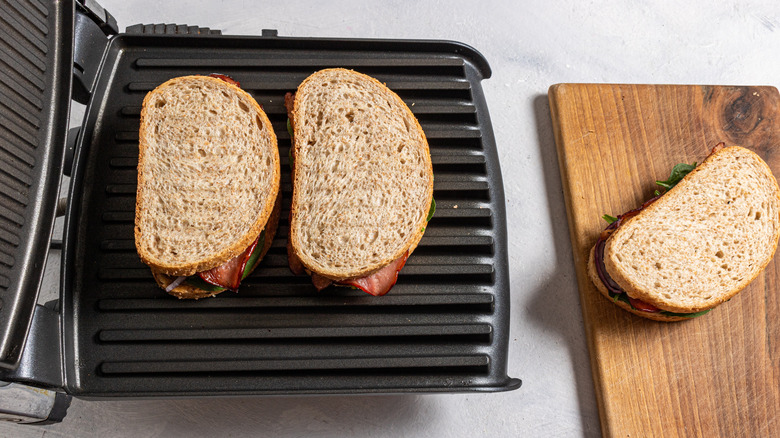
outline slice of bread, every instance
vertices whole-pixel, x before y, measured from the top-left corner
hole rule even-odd
[[[773,257],[780,234],[780,190],[770,168],[755,153],[740,147],[727,147],[712,154],[673,188],[637,215],[625,221],[606,241],[604,263],[607,273],[630,296],[670,312],[691,313],[712,308],[729,299],[755,279]]]
[[[413,250],[422,237],[433,195],[433,172],[427,140],[418,122],[406,104],[394,93],[374,78],[346,69],[328,69],[314,73],[301,83],[295,95],[293,115],[294,125],[294,166],[290,237],[292,249],[308,270],[335,281],[366,276]]]
[[[265,227],[272,212],[279,189],[279,158],[276,138],[269,119],[255,100],[240,88],[216,78],[204,76],[186,76],[169,80],[148,93],[143,102],[139,134],[139,155],[135,226],[136,248],[141,259],[155,271],[170,276],[186,276],[219,266],[244,251]]]
[[[254,266],[250,267],[250,273],[257,267],[267,253],[271,246],[277,230],[281,207],[281,194],[279,194],[275,203],[273,212],[264,229],[265,233],[263,246],[260,250],[261,252]],[[215,296],[223,291],[208,291],[183,283],[167,292],[181,299],[197,299]],[[165,289],[177,278],[174,276],[169,276],[152,268],[152,273],[156,282],[161,288]]]

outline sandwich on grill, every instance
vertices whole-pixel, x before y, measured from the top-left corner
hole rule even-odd
[[[302,82],[294,95],[288,93],[286,101],[293,139],[291,154],[293,189],[290,217],[288,254],[291,270],[298,275],[308,273],[317,289],[321,290],[332,284],[355,287],[375,296],[386,294],[397,280],[398,273],[418,244],[433,213],[433,172],[427,140],[418,122],[406,104],[393,92],[374,78],[346,69],[326,69],[313,74]]]
[[[157,283],[169,293],[180,298],[200,298],[214,295],[225,290],[237,290],[241,281],[255,268],[270,247],[277,226],[279,213],[279,159],[276,137],[269,120],[259,104],[234,81],[221,75],[207,76],[188,76],[171,79],[148,93],[143,102],[139,134],[138,182],[135,221],[135,244],[141,260],[149,266]]]
[[[670,190],[644,203],[641,207],[614,218],[604,217],[612,222],[601,235],[591,253],[588,268],[589,276],[600,292],[622,308],[642,317],[662,321],[676,321],[698,316],[731,298],[755,279],[773,257],[780,234],[780,190],[770,169],[761,158],[749,150],[737,146],[724,148],[721,143],[700,165],[677,165],[670,180],[657,182]]]

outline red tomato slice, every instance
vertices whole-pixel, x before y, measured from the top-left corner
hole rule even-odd
[[[629,297],[629,301],[634,308],[641,311],[655,313],[660,311],[660,309],[650,304],[640,300]]]

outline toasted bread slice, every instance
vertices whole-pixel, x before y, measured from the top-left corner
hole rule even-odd
[[[169,80],[147,94],[142,107],[139,135],[138,183],[135,222],[135,243],[140,258],[155,271],[170,276],[185,276],[217,267],[244,251],[259,234],[269,220],[279,189],[279,158],[276,138],[269,119],[255,100],[243,90],[222,80],[205,76],[186,76]]]
[[[279,194],[275,203],[273,212],[266,225],[263,231],[265,231],[264,244],[260,250],[261,252],[254,266],[250,266],[250,274],[259,265],[271,246],[277,230],[281,206],[281,194]],[[181,299],[196,299],[214,296],[224,291],[207,291],[185,283],[183,283],[167,292]],[[152,269],[152,273],[156,282],[161,288],[166,289],[176,278]]]
[[[773,257],[780,234],[780,190],[770,168],[755,153],[740,147],[727,147],[712,154],[673,188],[637,215],[625,221],[606,241],[604,263],[607,273],[630,296],[670,312],[693,313],[712,308],[729,299],[755,279]]]
[[[423,234],[433,195],[433,171],[426,137],[414,115],[399,97],[376,79],[350,70],[329,68],[312,74],[298,87],[294,102],[294,166],[290,232],[291,248],[307,269],[335,281],[366,276],[413,251]]]

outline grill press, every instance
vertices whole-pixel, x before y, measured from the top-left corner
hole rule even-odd
[[[517,389],[521,382],[506,375],[510,300],[503,187],[492,128],[480,83],[492,74],[484,57],[462,43],[442,41],[288,38],[265,29],[261,36],[224,36],[218,31],[191,26],[136,25],[119,34],[112,16],[91,0],[53,2],[0,0],[0,180],[0,379],[1,411],[8,394],[25,394],[23,384],[46,389],[51,413],[16,415],[24,421],[56,420],[64,415],[70,395],[85,398],[232,395],[499,391]],[[177,300],[160,290],[135,252],[133,234],[140,105],[146,93],[170,77],[216,72],[234,77],[264,107],[278,136],[282,168],[283,209],[277,237],[263,262],[237,293],[196,301]],[[317,294],[308,277],[293,277],[287,266],[285,243],[291,187],[287,159],[290,143],[282,98],[312,72],[327,67],[346,67],[374,76],[398,94],[414,112],[429,139],[435,178],[437,212],[391,293],[379,299],[355,290],[334,287]],[[45,305],[35,305],[49,247],[62,250],[60,298]],[[62,242],[51,241],[61,173],[71,176]],[[87,105],[82,127],[67,131],[70,97]]]

